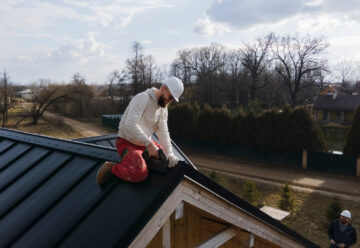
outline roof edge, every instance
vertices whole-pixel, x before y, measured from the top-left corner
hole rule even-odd
[[[67,140],[59,138],[30,133],[14,130],[4,128],[0,128],[0,136],[8,139],[49,148],[62,151],[74,153],[86,156],[104,160],[118,162],[120,158],[115,148],[104,147],[72,140]]]
[[[82,138],[72,139],[73,141],[80,142],[84,142],[88,143],[86,142],[98,141],[110,139],[115,138],[117,137],[117,133],[112,134],[98,136],[94,136]]]
[[[314,243],[291,229],[260,210],[237,196],[233,193],[229,191],[204,175],[200,172],[194,169],[188,164],[183,164],[184,170],[184,175],[188,177],[207,189],[230,203],[235,206],[241,209],[250,215],[262,222],[270,226],[292,239],[308,247],[320,247]]]

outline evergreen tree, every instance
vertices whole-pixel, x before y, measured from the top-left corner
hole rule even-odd
[[[346,139],[346,143],[344,149],[344,154],[355,156],[359,156],[360,154],[360,106],[359,106],[356,111],[353,118],[351,127],[349,131]]]
[[[341,212],[342,208],[342,206],[340,200],[338,198],[334,198],[330,203],[327,208],[326,215],[328,221],[331,222],[333,220],[338,218]]]
[[[256,203],[259,197],[259,193],[256,188],[256,184],[254,182],[246,181],[244,185],[244,188],[243,199],[252,204]]]
[[[279,205],[280,209],[285,210],[283,211],[288,211],[292,212],[293,210],[293,200],[291,190],[288,184],[285,184],[282,190],[281,194],[281,198],[279,202]]]

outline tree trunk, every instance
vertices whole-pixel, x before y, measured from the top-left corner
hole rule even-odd
[[[38,118],[38,116],[34,116],[32,117],[33,119],[32,125],[37,125],[38,123],[39,116]]]

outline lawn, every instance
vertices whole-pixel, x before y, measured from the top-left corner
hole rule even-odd
[[[26,119],[17,124],[18,121],[23,119],[23,114],[24,110],[21,106],[17,106],[9,110],[8,117],[8,121],[5,126],[5,128],[18,130],[21,131],[33,133],[60,138],[67,139],[71,139],[84,137],[81,134],[73,130],[70,126],[66,125],[62,122],[54,119],[41,117],[37,125],[31,125],[31,118]],[[0,123],[2,124],[2,119]]]
[[[329,247],[329,241],[327,235],[329,224],[326,217],[326,210],[328,206],[333,199],[332,197],[323,195],[318,193],[308,193],[292,190],[292,194],[294,201],[294,206],[293,213],[282,221],[282,223],[322,247]],[[264,205],[278,208],[282,187],[272,184],[252,182],[256,184],[256,188],[259,193],[258,199],[254,202],[252,204],[259,207]],[[201,171],[206,175],[210,177],[227,189],[242,198],[244,194],[244,186],[246,181],[237,177],[233,177],[216,172]],[[341,199],[342,206],[350,211],[352,215],[353,224],[356,229],[359,237],[360,223],[360,206],[359,202]],[[356,247],[360,248],[360,242],[351,247]]]

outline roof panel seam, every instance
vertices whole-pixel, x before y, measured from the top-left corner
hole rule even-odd
[[[106,197],[109,194],[115,189],[117,184],[115,180],[112,181],[112,182],[106,189],[103,193],[99,199],[97,199],[95,203],[91,206],[89,208],[72,226],[69,230],[66,231],[64,235],[63,234],[55,244],[54,246],[57,247],[61,246],[61,244],[72,232],[74,230],[85,220],[86,220],[87,216],[89,216],[96,208]]]
[[[8,211],[6,211],[1,215],[0,216],[0,220],[10,212],[11,212],[11,210],[15,208],[20,204],[25,201],[25,199],[32,195],[33,193],[37,191],[38,187],[39,188],[54,176],[58,171],[62,169],[63,165],[66,164],[76,157],[75,156],[76,155],[71,156],[66,160],[55,170],[47,177],[45,178],[41,181],[31,190],[16,202],[10,207]]]
[[[0,187],[0,192],[4,191],[7,188],[16,181],[20,179],[20,178],[24,176],[40,162],[47,157],[50,153],[50,151],[46,151],[46,152],[35,160],[33,162],[28,168],[19,175],[12,180],[5,186],[1,188]],[[31,150],[35,148],[30,149]]]
[[[24,234],[33,226],[40,220],[60,202],[65,197],[72,191],[74,187],[88,175],[94,168],[91,168],[79,178],[80,179],[76,181],[71,185],[69,185],[68,189],[64,191],[61,195],[48,206],[42,213],[38,214],[37,218],[34,218],[21,232],[19,236],[18,236],[10,242],[9,246],[12,246],[17,240],[21,238],[23,234]],[[97,168],[95,167],[101,162],[99,161],[95,163],[94,163],[93,167]]]
[[[0,168],[0,172],[1,172],[6,169],[13,163],[19,159],[26,154],[27,154],[27,152],[32,150],[35,147],[31,145],[27,146],[29,147],[24,148],[24,150],[20,152],[18,156],[14,157],[6,162],[2,168]]]

